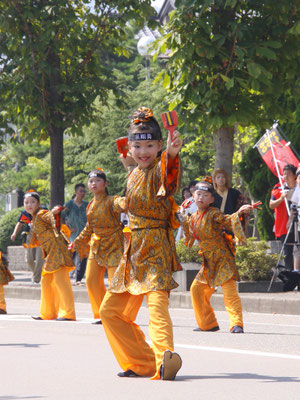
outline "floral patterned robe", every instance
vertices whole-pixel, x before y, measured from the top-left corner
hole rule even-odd
[[[117,267],[123,254],[124,248],[124,236],[122,231],[123,227],[120,221],[120,214],[124,211],[125,203],[125,199],[118,196],[108,196],[105,192],[99,200],[93,199],[89,204],[87,208],[87,223],[85,227],[78,237],[74,240],[74,247],[79,253],[81,258],[89,257],[89,259],[95,259],[100,266],[107,267]]]
[[[43,274],[55,272],[63,267],[67,267],[71,270],[75,268],[73,264],[71,252],[68,249],[68,241],[67,239],[57,226],[55,217],[51,211],[43,210],[39,210],[36,215],[33,216],[31,229],[32,233],[32,238],[29,247],[41,247],[43,252],[43,257],[45,260],[43,267]]]
[[[172,278],[173,271],[182,270],[176,256],[174,235],[171,227],[174,208],[174,201],[170,196],[175,192],[179,184],[180,170],[179,158],[169,160],[165,151],[161,157],[156,159],[150,167],[143,169],[136,167],[128,176],[126,199],[126,211],[129,217],[129,224],[131,231],[131,237],[122,258],[109,287],[109,292],[120,293],[127,291],[133,295],[137,295],[156,290],[162,290],[169,291],[179,285]]]
[[[245,243],[246,239],[239,216],[237,212],[231,215],[225,215],[218,209],[214,207],[210,207],[203,212],[197,211],[184,221],[184,230],[188,247],[192,246],[195,239],[198,240],[200,249],[199,253],[202,259],[200,270],[195,279],[203,283],[207,283],[211,288],[221,285],[231,278],[239,281],[239,275],[236,266],[234,256],[234,249],[229,237],[227,239],[222,231],[223,228],[233,232],[239,240],[241,244]]]

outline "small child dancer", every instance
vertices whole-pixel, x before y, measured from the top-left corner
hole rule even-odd
[[[203,181],[197,185],[193,195],[198,211],[184,221],[184,230],[186,238],[186,243],[190,248],[193,244],[194,240],[198,241],[200,249],[199,253],[202,257],[202,264],[199,272],[194,280],[190,289],[193,307],[198,327],[193,331],[217,331],[219,328],[213,309],[210,304],[210,299],[214,291],[216,286],[222,286],[225,305],[230,321],[230,333],[243,333],[243,328],[242,307],[240,298],[238,294],[235,281],[239,280],[239,276],[236,268],[234,257],[234,249],[231,243],[227,241],[222,231],[224,228],[233,232],[242,243],[246,240],[242,226],[240,222],[240,217],[243,213],[249,214],[251,210],[251,205],[244,205],[235,213],[231,215],[224,215],[219,209],[210,206],[214,200],[214,190],[212,185],[207,182]]]
[[[125,159],[129,167],[133,161],[138,165],[129,173],[126,194],[126,211],[129,217],[129,226],[131,230],[131,238],[100,308],[100,314],[106,334],[116,358],[124,372],[118,373],[119,377],[142,376],[150,376],[154,379],[173,380],[181,366],[181,357],[173,351],[173,330],[168,308],[170,291],[178,286],[172,276],[174,271],[182,269],[176,258],[174,235],[170,225],[173,203],[171,196],[176,190],[179,184],[180,167],[178,153],[182,145],[178,131],[174,132],[172,142],[169,134],[166,151],[160,156],[162,145],[162,137],[160,128],[150,109],[142,107],[136,111],[129,129],[129,146],[132,156]],[[149,332],[152,343],[152,348],[146,343],[144,334],[134,320],[144,295],[146,295],[149,311]],[[128,307],[135,311],[130,314],[126,311]]]
[[[121,259],[124,249],[124,236],[122,232],[123,227],[120,221],[120,214],[124,209],[125,203],[125,199],[118,196],[108,196],[107,189],[108,182],[104,171],[100,169],[95,169],[88,174],[88,188],[94,194],[94,198],[87,207],[87,223],[85,227],[78,237],[74,240],[74,247],[82,259],[88,256],[86,275],[86,283],[94,317],[96,320],[93,324],[101,324],[99,310],[106,291],[104,283],[104,275],[107,268],[108,280],[110,281]]]
[[[8,268],[7,262],[1,251],[0,252],[0,314],[7,314],[6,307],[5,296],[4,289],[4,285],[6,285],[11,281],[15,279],[13,275],[11,273]]]
[[[39,320],[50,320],[55,319],[59,321],[68,321],[76,319],[75,315],[74,300],[71,284],[69,276],[69,272],[75,268],[73,264],[71,253],[68,251],[67,240],[61,231],[56,219],[59,215],[61,211],[61,207],[57,206],[50,211],[41,209],[39,194],[33,191],[29,191],[25,194],[24,201],[24,207],[27,212],[32,215],[32,239],[29,245],[33,247],[41,245],[45,262],[42,269],[41,288],[41,296],[40,315],[32,318]]]

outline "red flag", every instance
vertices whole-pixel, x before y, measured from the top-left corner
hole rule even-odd
[[[299,163],[299,161],[292,151],[287,143],[281,136],[275,126],[268,133],[264,134],[262,138],[257,142],[256,146],[262,158],[274,175],[278,177],[277,171],[275,163],[274,156],[276,160],[278,169],[281,176],[283,175],[283,169],[286,164],[291,164],[297,167]],[[270,145],[270,140],[273,148],[273,153]]]

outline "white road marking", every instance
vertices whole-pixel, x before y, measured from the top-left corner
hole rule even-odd
[[[250,355],[266,357],[282,358],[289,359],[293,359],[300,360],[300,355],[294,355],[278,353],[266,352],[255,351],[234,349],[218,347],[210,347],[194,345],[182,344],[175,344],[175,348],[182,348],[200,350],[208,351],[212,351],[228,353],[233,353],[237,354]]]

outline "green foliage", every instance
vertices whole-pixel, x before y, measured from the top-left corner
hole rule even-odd
[[[283,92],[289,90],[296,93],[295,81],[297,81],[300,64],[298,53],[300,34],[289,30],[298,22],[300,11],[288,0],[277,2],[270,0],[259,2],[255,0],[241,0],[233,1],[197,0],[192,2],[187,9],[186,1],[176,1],[177,8],[171,17],[161,42],[161,52],[166,48],[172,50],[167,71],[162,76],[163,82],[170,92],[171,108],[190,110],[187,119],[203,123],[206,129],[213,131],[222,127],[232,126],[236,123],[246,125],[255,120],[265,124],[272,122],[266,113],[271,110],[273,119],[280,115],[287,119],[286,110],[282,110],[278,100]]]
[[[190,247],[185,246],[184,241],[182,238],[181,240],[176,243],[176,252],[180,262],[184,263],[188,263],[192,262],[199,263],[201,260],[199,253],[199,248],[198,246],[194,246]]]
[[[50,173],[50,162],[49,151],[50,145],[48,140],[40,143],[36,140],[33,140],[30,144],[8,141],[6,145],[2,145],[2,150],[0,154],[0,179],[2,183],[1,188],[1,193],[8,193],[15,189],[26,192],[27,190],[32,189],[36,190],[40,195],[42,204],[47,204],[49,200],[50,188],[50,181],[49,177]]]
[[[124,45],[127,35],[128,22],[134,20],[136,28],[141,28],[149,17],[155,13],[150,0],[114,0],[104,1],[94,0],[92,4],[85,0],[47,0],[43,1],[23,0],[14,1],[4,0],[0,2],[0,62],[1,66],[0,83],[0,127],[3,133],[11,134],[12,129],[8,129],[8,124],[14,124],[17,128],[17,134],[23,139],[32,140],[36,138],[43,141],[50,136],[51,164],[51,201],[52,205],[63,202],[64,193],[63,134],[67,128],[72,135],[81,135],[83,126],[90,125],[95,109],[96,98],[103,104],[107,104],[109,95],[111,91],[117,96],[119,105],[123,103],[123,89],[116,84],[109,61],[109,55],[128,56],[128,51]],[[156,25],[155,20],[150,18],[149,25]]]
[[[15,241],[13,242],[10,238],[13,232],[22,208],[17,208],[19,209],[14,209],[10,211],[4,215],[0,218],[0,247],[1,251],[6,252],[7,252],[7,247],[10,246],[17,245],[21,245],[22,243],[21,237],[19,233]]]
[[[269,280],[273,273],[272,268],[275,267],[278,258],[278,254],[269,254],[268,251],[270,248],[265,241],[259,241],[255,238],[248,238],[246,246],[237,246],[237,250],[235,258],[237,267],[240,275],[241,280],[248,281],[252,281]]]
[[[299,54],[300,37],[298,25],[300,10],[294,3],[287,0],[276,2],[269,0],[261,2],[254,0],[196,0],[192,1],[176,0],[176,9],[172,14],[158,46],[158,52],[164,53],[168,49],[170,55],[166,71],[162,71],[158,77],[168,91],[169,107],[177,110],[185,124],[192,123],[200,128],[198,133],[203,137],[214,133],[216,149],[216,165],[226,168],[230,175],[232,151],[231,137],[226,138],[225,133],[237,125],[244,126],[254,125],[262,129],[269,128],[274,120],[287,121],[293,118],[293,110],[283,98],[283,93],[289,93],[291,98],[299,98],[300,91],[299,80],[300,59]],[[219,145],[222,137],[228,146]]]

